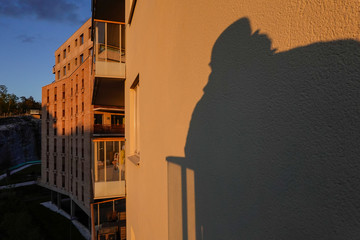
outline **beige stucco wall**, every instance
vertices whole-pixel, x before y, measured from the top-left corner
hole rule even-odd
[[[181,169],[176,165],[169,164],[167,160],[169,156],[185,157],[185,150],[190,123],[195,107],[203,96],[203,90],[209,80],[212,70],[209,65],[211,61],[214,44],[226,29],[241,18],[248,18],[252,34],[257,30],[271,41],[271,49],[275,50],[279,57],[288,55],[305,66],[309,59],[295,56],[297,51],[310,51],[307,46],[314,43],[345,39],[360,41],[359,16],[359,2],[355,0],[351,1],[263,1],[259,0],[237,1],[218,1],[214,0],[198,1],[157,1],[138,1],[131,24],[127,26],[126,44],[126,110],[130,107],[130,87],[138,73],[140,77],[140,87],[141,149],[140,166],[136,166],[128,160],[126,173],[127,185],[127,239],[181,239],[184,232],[181,205]],[[234,239],[229,230],[225,233],[220,230],[213,234],[222,233],[229,238],[218,238],[209,234],[209,228],[215,228],[212,223],[202,226],[194,226],[202,216],[195,216],[197,200],[192,192],[197,191],[197,185],[193,186],[199,169],[194,172],[188,169],[187,206],[189,239],[195,239],[195,228],[198,240],[202,235],[206,239]],[[241,132],[237,125],[243,123],[227,121],[228,117],[221,111],[213,111],[214,117],[208,120],[219,123],[211,126],[207,138],[216,138],[221,142],[223,138],[231,138],[216,131],[217,125],[228,124],[233,125],[233,132]],[[242,223],[247,229],[241,229],[240,220],[235,217],[235,221],[224,229],[234,229],[235,234],[239,229],[246,234],[249,229],[262,235],[268,225],[262,229],[251,229],[259,225]],[[127,116],[126,123],[127,153],[131,154],[131,117]],[[253,143],[254,139],[242,139],[245,143],[245,149],[251,149],[254,144],[258,148],[254,153],[262,151],[261,146]],[[210,203],[221,203],[221,189],[217,189],[218,195],[207,196]],[[254,76],[258,73],[253,68],[247,77],[255,79],[268,78],[269,74]],[[280,239],[284,235],[275,235],[285,230],[277,226],[272,229],[274,238]],[[222,227],[222,217],[215,211],[211,218]],[[287,60],[267,71],[281,71]],[[209,158],[209,164],[221,166],[224,159],[219,155],[216,164]],[[277,140],[260,135],[261,141],[272,142]],[[235,36],[226,43],[235,45],[238,40]],[[232,63],[225,63],[221,66],[225,71]],[[330,223],[320,231],[331,231]],[[258,239],[253,235],[244,235],[245,239]],[[255,90],[256,83],[252,93],[249,89],[251,95],[263,94]],[[331,70],[330,65],[324,65],[324,73]],[[351,141],[345,137],[339,137],[339,142]],[[293,68],[284,66],[285,70],[291,73]],[[344,237],[344,229],[340,227],[339,234]],[[237,179],[236,173],[229,171],[230,175]],[[220,143],[208,148],[223,147]],[[233,157],[227,153],[222,153],[225,158]],[[255,221],[262,221],[254,212]],[[126,5],[128,17],[130,0]],[[327,197],[325,193],[315,201]],[[224,205],[228,204],[226,197],[222,201]],[[357,228],[351,226],[348,233]],[[204,146],[203,151],[212,151]],[[347,66],[355,64],[353,59]],[[205,169],[209,167],[203,159]],[[277,153],[275,149],[267,154]],[[225,211],[226,206],[217,210]],[[310,148],[317,143],[309,143]],[[335,186],[330,184],[329,191]],[[265,102],[272,102],[269,97]],[[237,103],[232,105],[237,110]],[[254,199],[263,198],[259,192],[259,197]],[[291,225],[288,235],[291,236]],[[236,88],[245,86],[229,86]],[[269,217],[268,221],[276,220]],[[321,218],[315,218],[319,223]],[[223,185],[224,190],[229,186]],[[296,201],[296,196],[291,200]]]

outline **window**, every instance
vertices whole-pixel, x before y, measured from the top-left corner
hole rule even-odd
[[[84,88],[84,79],[82,79],[82,88]]]
[[[57,168],[57,158],[58,157],[54,156],[54,170],[58,169]]]
[[[78,176],[78,160],[76,160],[75,163],[75,175],[77,179]]]
[[[60,54],[58,54],[57,59],[58,61],[56,62],[60,63]]]
[[[67,75],[66,74],[66,66],[64,66],[63,69],[63,76]]]
[[[58,70],[58,75],[57,73],[58,79],[59,81],[60,77],[60,70]]]
[[[68,71],[70,71],[70,63],[68,63]]]
[[[84,61],[83,54],[81,54],[80,57],[80,63],[83,63]]]
[[[47,134],[45,135],[49,136],[49,122],[47,122],[46,125],[46,132]]]
[[[64,49],[63,52],[63,59],[67,58],[66,57],[66,49]]]
[[[74,155],[78,156],[78,139],[75,140],[76,148],[75,147],[76,150],[76,154]]]
[[[55,87],[54,90],[54,101],[57,101],[57,87]],[[56,106],[55,104],[55,108],[56,110]]]
[[[49,182],[49,172],[46,172],[46,182]]]
[[[75,58],[75,66],[77,66],[77,58]]]
[[[131,119],[131,125],[133,140],[132,149],[131,147],[132,151],[135,155],[140,155],[140,91],[139,78],[139,74],[131,86],[132,91],[131,92],[131,103],[133,111],[132,110]]]
[[[65,153],[65,140],[63,137],[62,142],[62,153]]]
[[[84,187],[82,186],[81,200],[84,201]]]
[[[88,30],[89,40],[91,37],[91,27],[90,26]]]
[[[65,157],[62,157],[62,170],[64,173],[65,169]]]
[[[65,99],[65,84],[62,85],[62,99]],[[63,105],[63,106],[65,106]],[[64,103],[63,103],[64,104]]]
[[[46,149],[48,153],[49,151],[49,139],[47,139]]]
[[[84,112],[84,102],[82,102],[82,112]]]
[[[54,142],[54,152],[57,152],[57,140],[55,137]]]
[[[95,126],[97,124],[102,124],[103,114],[94,114],[94,122]]]
[[[47,103],[49,103],[49,89],[47,89]]]
[[[73,153],[73,139],[71,139],[71,148],[70,146],[71,152],[71,156]],[[72,128],[71,127],[71,129],[72,129]]]
[[[70,54],[70,45],[68,45],[68,51]]]
[[[81,152],[82,154],[81,153],[83,159],[84,157],[84,139],[82,139],[81,146]]]
[[[83,182],[84,180],[84,162],[81,162],[81,178]]]
[[[57,129],[58,128],[54,127],[54,136],[57,136]]]
[[[54,173],[54,177],[53,182],[54,180],[54,185],[58,184],[56,183],[57,175],[58,174]]]
[[[78,183],[76,181],[76,187],[75,188],[76,192],[76,196],[78,196]]]
[[[78,84],[76,84],[76,87],[75,92],[78,93]]]
[[[82,125],[82,130],[81,128],[82,134],[83,136],[84,134],[84,125]]]
[[[46,168],[49,168],[49,155],[46,155]]]
[[[77,45],[77,41],[79,40],[75,39],[75,48]]]
[[[62,188],[65,188],[65,175],[62,175]]]
[[[81,46],[84,42],[84,35],[82,33],[80,36],[80,44]]]

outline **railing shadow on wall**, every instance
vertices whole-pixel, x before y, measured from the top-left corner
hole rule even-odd
[[[185,148],[185,158],[167,156],[168,168],[169,239],[352,239],[359,234],[360,170],[360,111],[358,105],[360,101],[360,42],[353,40],[339,40],[328,42],[320,42],[282,52],[271,49],[271,41],[268,36],[252,31],[248,18],[242,18],[231,25],[219,36],[213,48],[210,66],[212,71],[202,97],[193,112]]]

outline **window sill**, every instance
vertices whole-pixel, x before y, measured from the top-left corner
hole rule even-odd
[[[140,155],[134,154],[136,155],[132,155],[128,157],[129,160],[137,166],[141,165],[140,164]]]

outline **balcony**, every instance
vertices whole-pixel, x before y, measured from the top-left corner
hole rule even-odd
[[[110,78],[116,78],[125,79],[125,23],[117,23],[94,19],[94,27],[95,31],[94,40],[94,61],[95,77]]]
[[[94,130],[93,134],[106,135],[115,135],[124,136],[125,128],[124,124],[117,124],[119,125],[111,124],[94,124]]]
[[[125,196],[125,143],[123,138],[118,141],[108,140],[94,140],[93,169],[93,179],[94,199],[112,198],[117,197],[121,197]]]

